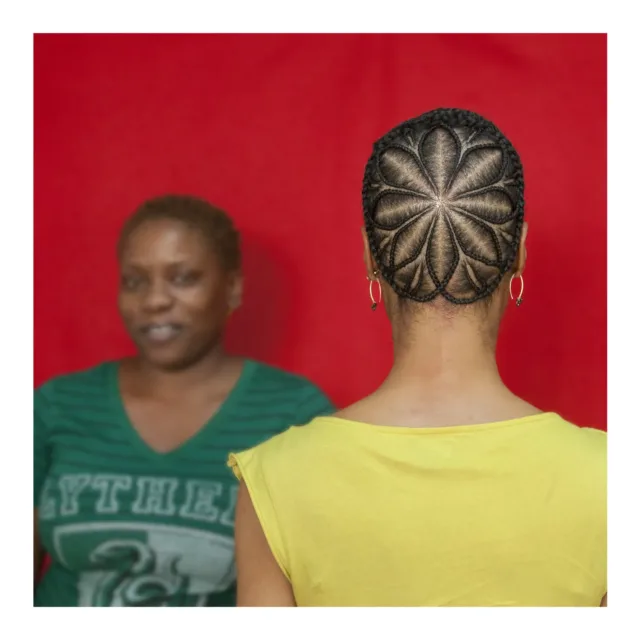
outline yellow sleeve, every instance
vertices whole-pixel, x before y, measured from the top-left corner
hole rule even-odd
[[[592,475],[592,492],[589,496],[593,511],[592,535],[594,542],[593,562],[590,570],[599,581],[603,592],[608,592],[608,571],[607,544],[608,536],[607,481],[608,477],[607,466],[608,458],[607,454],[608,436],[606,432],[591,428],[582,428],[581,432],[585,437],[585,449],[589,454],[586,460],[589,466],[584,465],[583,473]],[[600,598],[603,593],[597,594]]]
[[[272,553],[286,578],[291,581],[288,558],[277,512],[277,502],[274,497],[268,478],[268,474],[271,440],[254,448],[243,452],[229,455],[228,465],[239,480],[244,482],[247,488],[255,510]]]

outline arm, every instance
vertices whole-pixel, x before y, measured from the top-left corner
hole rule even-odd
[[[237,605],[245,607],[288,607],[296,606],[291,585],[281,570],[270,549],[245,484],[241,481],[237,501],[235,531],[238,590]]]
[[[42,565],[42,551],[38,529],[38,513],[37,508],[34,511],[33,533],[34,537],[33,541],[34,549],[33,551],[34,555],[34,589],[36,588]]]

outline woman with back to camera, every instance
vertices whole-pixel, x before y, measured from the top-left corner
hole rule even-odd
[[[501,380],[494,357],[499,325],[513,291],[518,307],[522,301],[527,226],[524,222],[523,173],[518,153],[494,125],[476,114],[456,109],[438,109],[397,126],[376,143],[365,171],[363,191],[365,259],[374,306],[383,298],[394,336],[394,364],[386,380],[374,393],[331,417],[319,417],[304,429],[293,428],[248,451],[230,457],[230,464],[242,482],[238,499],[236,534],[239,605],[249,606],[606,606],[606,433],[576,427],[553,413],[545,413],[512,394]]]
[[[106,362],[88,370],[52,379],[35,392],[34,475],[34,576],[38,576],[44,549],[51,557],[51,565],[34,592],[37,606],[229,606],[235,602],[235,576],[233,530],[238,483],[225,464],[229,451],[256,444],[294,424],[304,424],[317,415],[332,411],[331,404],[321,391],[305,379],[255,361],[228,355],[221,344],[228,315],[241,304],[242,290],[239,238],[228,215],[204,201],[190,196],[165,196],[145,202],[124,225],[118,248],[121,275],[119,306],[124,323],[138,350],[137,356],[117,362]]]

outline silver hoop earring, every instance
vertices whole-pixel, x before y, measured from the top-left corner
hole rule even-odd
[[[524,284],[524,280],[522,275],[519,276],[520,282],[520,291],[516,299],[516,306],[520,306],[522,304],[523,300]],[[517,276],[512,275],[510,280],[509,287],[510,297],[513,301],[514,297],[512,290],[513,279]]]
[[[378,278],[378,271],[373,271],[374,278],[369,278],[369,293],[372,304],[371,308],[374,312],[378,305],[382,300],[382,293],[381,284]],[[379,296],[377,302],[373,293],[373,286],[374,282],[377,283]]]

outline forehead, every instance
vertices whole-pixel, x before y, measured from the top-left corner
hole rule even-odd
[[[211,243],[201,230],[180,221],[168,219],[145,221],[131,231],[122,248],[122,260],[127,262],[188,261],[200,261],[210,259],[215,256]]]

